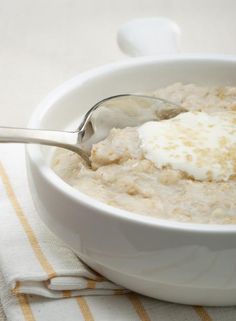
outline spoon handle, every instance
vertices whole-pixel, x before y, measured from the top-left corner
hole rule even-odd
[[[77,144],[79,137],[78,138],[79,132],[56,131],[52,130],[30,129],[25,128],[5,127],[0,127],[0,143],[34,143],[52,146],[56,146],[68,149],[75,151],[79,148]]]

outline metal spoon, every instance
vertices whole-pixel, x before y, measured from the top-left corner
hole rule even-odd
[[[89,163],[89,156],[92,145],[105,138],[112,128],[116,128],[133,127],[138,126],[147,121],[168,119],[174,117],[183,112],[188,111],[179,105],[164,99],[140,94],[123,94],[109,97],[98,102],[87,112],[77,130],[73,131],[61,131],[51,130],[31,129],[8,127],[0,127],[0,143],[34,143],[52,146],[58,146],[76,152]]]

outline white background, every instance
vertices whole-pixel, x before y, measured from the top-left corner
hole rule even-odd
[[[230,0],[84,0],[0,0],[0,125],[8,125],[25,126],[33,110],[47,93],[66,80],[87,69],[116,60],[125,59],[125,57],[119,50],[116,43],[116,32],[120,25],[133,18],[141,17],[166,16],[176,21],[182,29],[182,52],[208,52],[236,54],[236,0]]]

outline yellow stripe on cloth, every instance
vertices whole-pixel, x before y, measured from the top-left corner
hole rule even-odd
[[[72,294],[70,290],[64,290],[63,293],[63,297],[65,298],[69,298],[73,295]]]
[[[99,275],[97,274],[94,280],[94,281],[99,282],[106,281],[106,279],[101,275]]]
[[[113,290],[115,295],[122,295],[128,292],[127,291],[126,289],[116,289],[114,290]]]
[[[95,289],[96,287],[96,283],[98,283],[94,280],[87,280],[87,288],[90,289]]]
[[[16,281],[14,289],[10,290],[13,292],[11,293],[18,294],[19,293],[20,287],[20,282],[18,281]]]
[[[213,321],[213,320],[205,309],[201,306],[195,306],[194,309],[197,314],[200,318],[201,321]]]
[[[133,306],[134,309],[139,317],[140,320],[143,321],[151,321],[150,317],[149,316],[137,294],[133,293],[128,293],[127,296],[131,302]]]
[[[0,165],[0,175],[7,194],[11,204],[14,209],[17,216],[25,232],[34,252],[40,264],[44,271],[48,274],[48,278],[56,277],[56,273],[51,265],[48,261],[41,248],[39,242],[30,225],[20,205],[9,179],[7,174],[1,162]]]
[[[86,298],[81,297],[77,297],[76,299],[78,303],[82,314],[85,321],[94,321],[94,319],[90,309],[85,299]]]
[[[29,304],[28,299],[26,295],[20,294],[21,295],[17,295],[18,300],[21,308],[22,310],[22,312],[26,321],[35,321],[35,319],[31,308]]]

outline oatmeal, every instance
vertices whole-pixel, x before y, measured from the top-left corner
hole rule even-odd
[[[54,155],[52,166],[55,172],[70,185],[84,193],[109,205],[140,214],[165,219],[186,222],[220,224],[236,224],[236,100],[236,87],[212,88],[189,85],[183,85],[178,83],[154,92],[155,96],[173,101],[190,111],[181,114],[171,119],[158,122],[148,122],[138,127],[129,127],[122,129],[112,129],[107,138],[92,146],[91,157],[92,168],[89,168],[77,154],[59,148]]]

